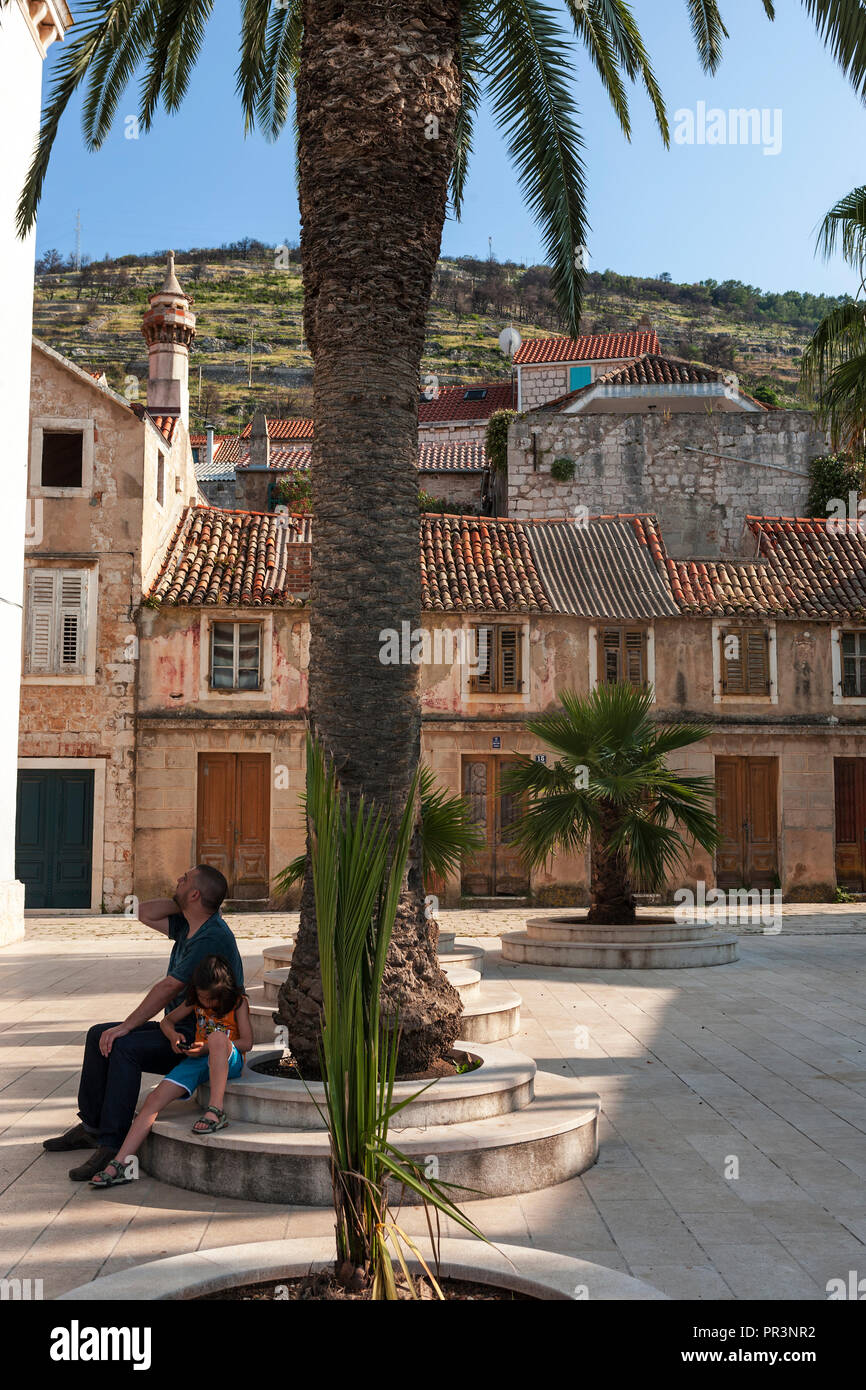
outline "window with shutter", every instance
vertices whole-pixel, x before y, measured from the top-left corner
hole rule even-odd
[[[842,695],[847,698],[863,698],[866,694],[866,631],[843,632],[841,641],[842,655]]]
[[[720,631],[721,647],[722,692],[728,695],[768,695],[770,691],[769,631],[763,628],[733,628]]]
[[[478,671],[470,676],[470,690],[477,693],[519,693],[523,690],[522,667],[522,635],[520,627],[490,626],[478,626],[473,629],[475,639]]]
[[[624,680],[637,688],[643,688],[648,682],[647,659],[647,633],[640,629],[605,628],[601,635],[601,658],[599,662],[602,682],[612,685]]]
[[[32,569],[28,575],[27,651],[27,673],[32,674],[47,674],[64,675],[84,673],[86,657],[87,572],[50,569]]]

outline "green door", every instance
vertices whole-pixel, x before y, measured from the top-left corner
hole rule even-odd
[[[91,908],[94,774],[92,770],[33,769],[19,771],[16,832],[16,878],[25,884],[25,908]]]

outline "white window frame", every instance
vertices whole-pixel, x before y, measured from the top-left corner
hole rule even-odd
[[[779,699],[777,648],[777,631],[775,623],[766,623],[761,620],[732,616],[725,619],[714,619],[712,625],[712,648],[713,698],[715,704],[760,705],[778,705]],[[768,659],[770,692],[766,695],[727,694],[723,692],[723,678],[721,648],[721,633],[725,630],[737,626],[748,627],[764,627],[768,633]]]
[[[200,629],[200,654],[199,699],[213,702],[230,703],[234,706],[245,703],[257,706],[269,704],[272,684],[274,625],[274,616],[272,612],[232,610],[202,615]],[[261,627],[260,673],[261,683],[257,690],[234,690],[214,689],[210,684],[211,672],[212,631],[214,623],[256,624]]]
[[[849,707],[866,706],[866,696],[845,696],[842,689],[843,673],[842,638],[845,633],[854,632],[866,634],[866,627],[852,623],[833,627],[831,631],[831,655],[833,698],[833,704]]]
[[[473,631],[477,626],[516,628],[518,635],[523,687],[522,691],[512,691],[499,693],[471,690],[472,672],[468,662],[461,663],[460,685],[461,698],[476,704],[481,703],[529,704],[531,675],[530,660],[530,624],[515,618],[507,619],[501,613],[491,617],[473,614],[464,627],[465,650],[472,651]]]
[[[600,682],[598,655],[599,636],[605,627],[618,627],[641,628],[645,626],[646,636],[646,649],[647,681],[653,693],[652,703],[657,704],[656,685],[655,638],[654,624],[650,622],[645,623],[640,620],[629,621],[622,619],[612,619],[603,623],[599,622],[589,627],[589,687],[591,692],[597,688]]]
[[[33,497],[56,498],[80,498],[90,495],[93,487],[95,426],[94,418],[80,418],[53,416],[38,416],[33,418],[31,426],[31,475],[30,490]],[[44,434],[53,432],[82,432],[82,483],[80,487],[49,487],[42,484],[42,459]]]
[[[24,606],[22,633],[22,684],[30,686],[43,685],[68,686],[96,685],[98,566],[66,561],[53,563],[41,561],[25,566]],[[81,651],[83,669],[72,673],[30,672],[31,590],[31,574],[47,570],[64,573],[79,573],[85,575],[85,594],[83,607],[84,629]]]

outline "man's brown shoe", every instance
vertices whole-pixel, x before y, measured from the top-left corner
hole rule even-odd
[[[98,1136],[86,1129],[83,1124],[79,1123],[70,1129],[61,1136],[43,1141],[43,1148],[49,1151],[69,1151],[83,1149],[94,1149],[98,1147]]]
[[[99,1147],[85,1160],[77,1167],[69,1170],[69,1178],[73,1181],[79,1182],[88,1181],[105,1168],[108,1162],[116,1156],[116,1150],[112,1147]]]

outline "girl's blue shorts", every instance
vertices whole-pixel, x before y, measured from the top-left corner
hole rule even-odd
[[[199,1085],[208,1078],[209,1068],[209,1059],[206,1053],[200,1056],[183,1059],[171,1072],[166,1075],[165,1079],[179,1086],[192,1095]],[[236,1079],[243,1071],[243,1058],[233,1043],[229,1060],[228,1075],[229,1079]]]

